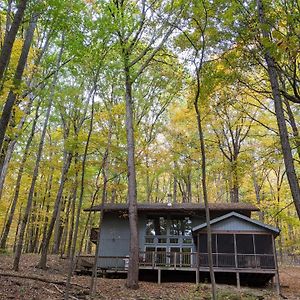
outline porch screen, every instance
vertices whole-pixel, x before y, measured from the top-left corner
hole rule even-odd
[[[253,235],[251,234],[237,234],[236,237],[237,249],[237,253],[240,254],[254,254]]]
[[[272,236],[270,235],[254,235],[255,241],[255,246],[256,254],[273,254]]]
[[[218,234],[217,237],[217,245],[218,253],[226,253],[230,254],[234,253],[234,235],[230,234]]]
[[[207,253],[207,234],[200,234],[199,239],[199,252],[202,253]],[[215,253],[216,253],[216,234],[212,234],[212,252]]]

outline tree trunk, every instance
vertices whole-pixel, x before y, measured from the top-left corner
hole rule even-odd
[[[23,18],[26,7],[28,0],[20,0],[18,6],[18,8],[13,21],[8,32],[5,35],[3,46],[1,50],[0,59],[0,82],[2,82],[4,74],[5,71],[9,63],[13,46],[17,33]]]
[[[206,156],[204,140],[204,136],[202,128],[200,111],[198,105],[199,89],[195,99],[194,106],[196,113],[199,137],[201,153],[201,159],[202,165],[201,163],[202,173],[202,184],[203,196],[205,208],[206,221],[207,227],[207,244],[208,258],[208,262],[212,287],[212,296],[213,300],[217,299],[216,287],[214,271],[213,266],[212,243],[212,237],[210,221],[210,216],[208,196],[207,190],[206,177]]]
[[[63,197],[58,211],[58,215],[56,219],[54,237],[54,242],[52,252],[52,254],[58,254],[60,246],[64,228],[63,223],[62,216],[61,218],[61,213],[63,213],[65,209],[65,206],[66,202],[65,197]]]
[[[45,239],[43,239],[41,250],[41,255],[40,260],[38,264],[38,267],[42,269],[46,269],[47,267],[47,258],[49,246],[52,235],[52,234],[54,227],[56,221],[58,221],[57,218],[58,212],[60,208],[60,204],[62,197],[64,186],[67,179],[67,175],[70,167],[73,155],[69,152],[66,151],[68,150],[64,150],[63,168],[62,171],[59,188],[57,194],[51,218]]]
[[[76,204],[77,194],[78,181],[79,169],[77,166],[78,164],[78,154],[79,153],[75,152],[74,159],[75,173],[75,177],[73,191],[71,202],[71,217],[70,228],[68,238],[67,257],[69,258],[71,255],[72,242],[74,229],[75,215]]]
[[[50,97],[46,114],[45,120],[43,126],[41,137],[37,154],[37,156],[30,189],[28,196],[27,203],[23,218],[21,224],[19,239],[17,244],[15,256],[13,265],[13,269],[17,272],[19,268],[19,265],[23,244],[24,235],[26,226],[28,221],[29,214],[30,214],[35,186],[38,175],[40,162],[42,154],[48,123],[52,106],[54,96],[54,92],[55,88],[58,78],[58,71],[56,71],[53,80],[51,88]],[[62,55],[64,42],[62,40],[62,46],[59,55],[58,54],[57,67],[58,67],[60,63]]]
[[[137,203],[136,173],[135,166],[135,149],[134,130],[133,109],[132,88],[132,84],[130,80],[129,73],[129,69],[125,66],[125,87],[126,91],[125,95],[126,105],[126,126],[127,148],[127,155],[128,197],[129,216],[130,232],[129,262],[127,280],[126,285],[128,288],[137,289],[138,287],[139,261],[139,251],[138,228]]]
[[[82,205],[84,192],[84,187],[85,175],[86,163],[88,151],[88,149],[93,128],[94,116],[94,102],[95,98],[96,90],[97,87],[95,82],[91,95],[90,93],[90,97],[92,97],[92,105],[91,118],[88,135],[85,147],[82,163],[81,186],[80,195],[77,210],[74,233],[73,238],[71,250],[71,253],[69,269],[66,284],[65,299],[69,299],[69,290],[72,276],[74,271],[74,263],[78,234],[79,226],[79,222]]]
[[[31,19],[29,27],[27,31],[24,43],[22,49],[14,77],[13,87],[10,91],[8,95],[7,99],[4,105],[2,113],[0,120],[0,148],[1,150],[6,131],[11,115],[11,113],[17,97],[17,91],[20,86],[23,74],[26,64],[33,37],[37,21],[37,15],[33,15]],[[22,1],[26,3],[26,1]],[[1,72],[0,75],[1,77]]]
[[[107,185],[106,166],[106,157],[104,157],[104,162],[102,170],[103,178],[103,185],[101,201],[101,207],[100,211],[98,229],[99,227],[97,238],[97,242],[95,251],[95,255],[93,267],[91,280],[90,287],[90,296],[92,299],[94,295],[96,276],[97,278],[97,268],[99,260],[100,241],[101,233],[101,226],[103,222],[104,214],[104,207],[106,200],[107,189]],[[108,155],[108,151],[106,154]]]
[[[38,113],[40,104],[39,102],[37,109],[36,107],[36,112],[35,117],[33,121],[31,132],[28,138],[25,149],[20,166],[18,173],[15,187],[13,200],[9,215],[9,217],[5,225],[5,228],[3,232],[0,244],[0,248],[5,249],[6,247],[6,243],[10,229],[14,215],[18,200],[20,190],[21,182],[24,170],[25,165],[29,152],[30,146],[32,142],[35,132],[36,125],[38,117]]]
[[[276,117],[279,130],[279,134],[282,150],[287,176],[291,192],[298,216],[300,219],[300,191],[299,184],[296,173],[291,149],[289,142],[288,132],[286,124],[280,91],[277,71],[275,62],[269,50],[264,46],[264,55],[268,70],[269,79],[271,85],[275,108]],[[257,0],[257,5],[259,21],[261,25],[262,36],[265,40],[270,41],[270,33],[267,31],[268,25],[265,19],[264,11],[263,7],[262,0]]]

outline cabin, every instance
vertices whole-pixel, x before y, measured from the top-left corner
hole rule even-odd
[[[205,218],[205,208],[203,204],[195,203],[145,203],[138,205],[138,218],[140,259],[139,264],[140,272],[151,271],[157,273],[159,283],[163,278],[164,274],[176,273],[177,280],[181,275],[194,274],[196,282],[204,279],[209,281],[209,275],[207,245],[207,226]],[[279,234],[279,229],[270,226],[251,218],[251,213],[259,210],[254,205],[243,203],[226,203],[216,204],[209,205],[210,210],[212,237],[213,264],[216,280],[220,282],[234,282],[238,285],[264,285],[274,277],[278,283],[278,271],[275,244],[275,239]],[[105,204],[103,208],[103,217],[100,237],[96,227],[91,232],[91,241],[96,244],[99,237],[98,270],[105,272],[126,272],[128,267],[129,245],[130,235],[127,204]],[[101,211],[101,206],[95,206],[85,210],[97,212]],[[79,261],[83,262],[85,258],[81,257]]]

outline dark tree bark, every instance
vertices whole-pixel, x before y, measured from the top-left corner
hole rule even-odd
[[[288,132],[284,114],[283,106],[281,96],[279,84],[279,80],[277,72],[276,65],[275,61],[270,52],[266,47],[262,46],[264,51],[264,56],[267,66],[270,83],[271,85],[275,108],[276,117],[279,130],[279,134],[281,145],[284,162],[285,164],[286,172],[291,192],[298,216],[300,219],[300,190],[297,175],[295,170],[293,158],[291,148],[289,141]],[[270,34],[267,30],[269,24],[266,22],[262,0],[257,0],[257,6],[259,21],[262,26],[261,30],[263,38],[268,41],[270,41]]]
[[[8,32],[6,32],[2,49],[1,48],[0,59],[0,82],[2,82],[4,74],[5,71],[9,63],[13,46],[18,30],[23,19],[24,14],[27,4],[28,0],[20,0],[18,6],[16,14]],[[8,21],[7,24],[9,23]]]
[[[2,114],[0,120],[0,150],[2,146],[6,131],[11,115],[11,113],[17,97],[17,90],[20,86],[27,60],[33,37],[36,26],[37,20],[37,15],[33,15],[30,22],[22,49],[21,53],[15,73],[14,78],[13,85],[13,89],[11,89],[9,93],[6,101],[3,108]],[[26,2],[25,0],[20,2]]]

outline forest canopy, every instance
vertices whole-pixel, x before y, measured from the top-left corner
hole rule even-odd
[[[70,256],[75,253],[91,251],[90,232],[99,222],[99,216],[83,212],[84,208],[103,203],[124,203],[133,199],[138,202],[204,202],[202,183],[204,162],[208,203],[229,203],[244,202],[254,204],[260,209],[255,218],[280,228],[282,232],[278,240],[279,253],[299,253],[300,213],[300,139],[299,132],[300,92],[299,88],[300,8],[297,0],[260,0],[256,1],[194,0],[59,0],[42,1],[36,0],[8,0],[0,2],[0,225],[1,235],[0,246],[3,251],[42,253],[40,265],[45,267],[48,252]],[[199,123],[203,134],[199,143]],[[18,258],[14,264],[16,270],[19,262]]]

